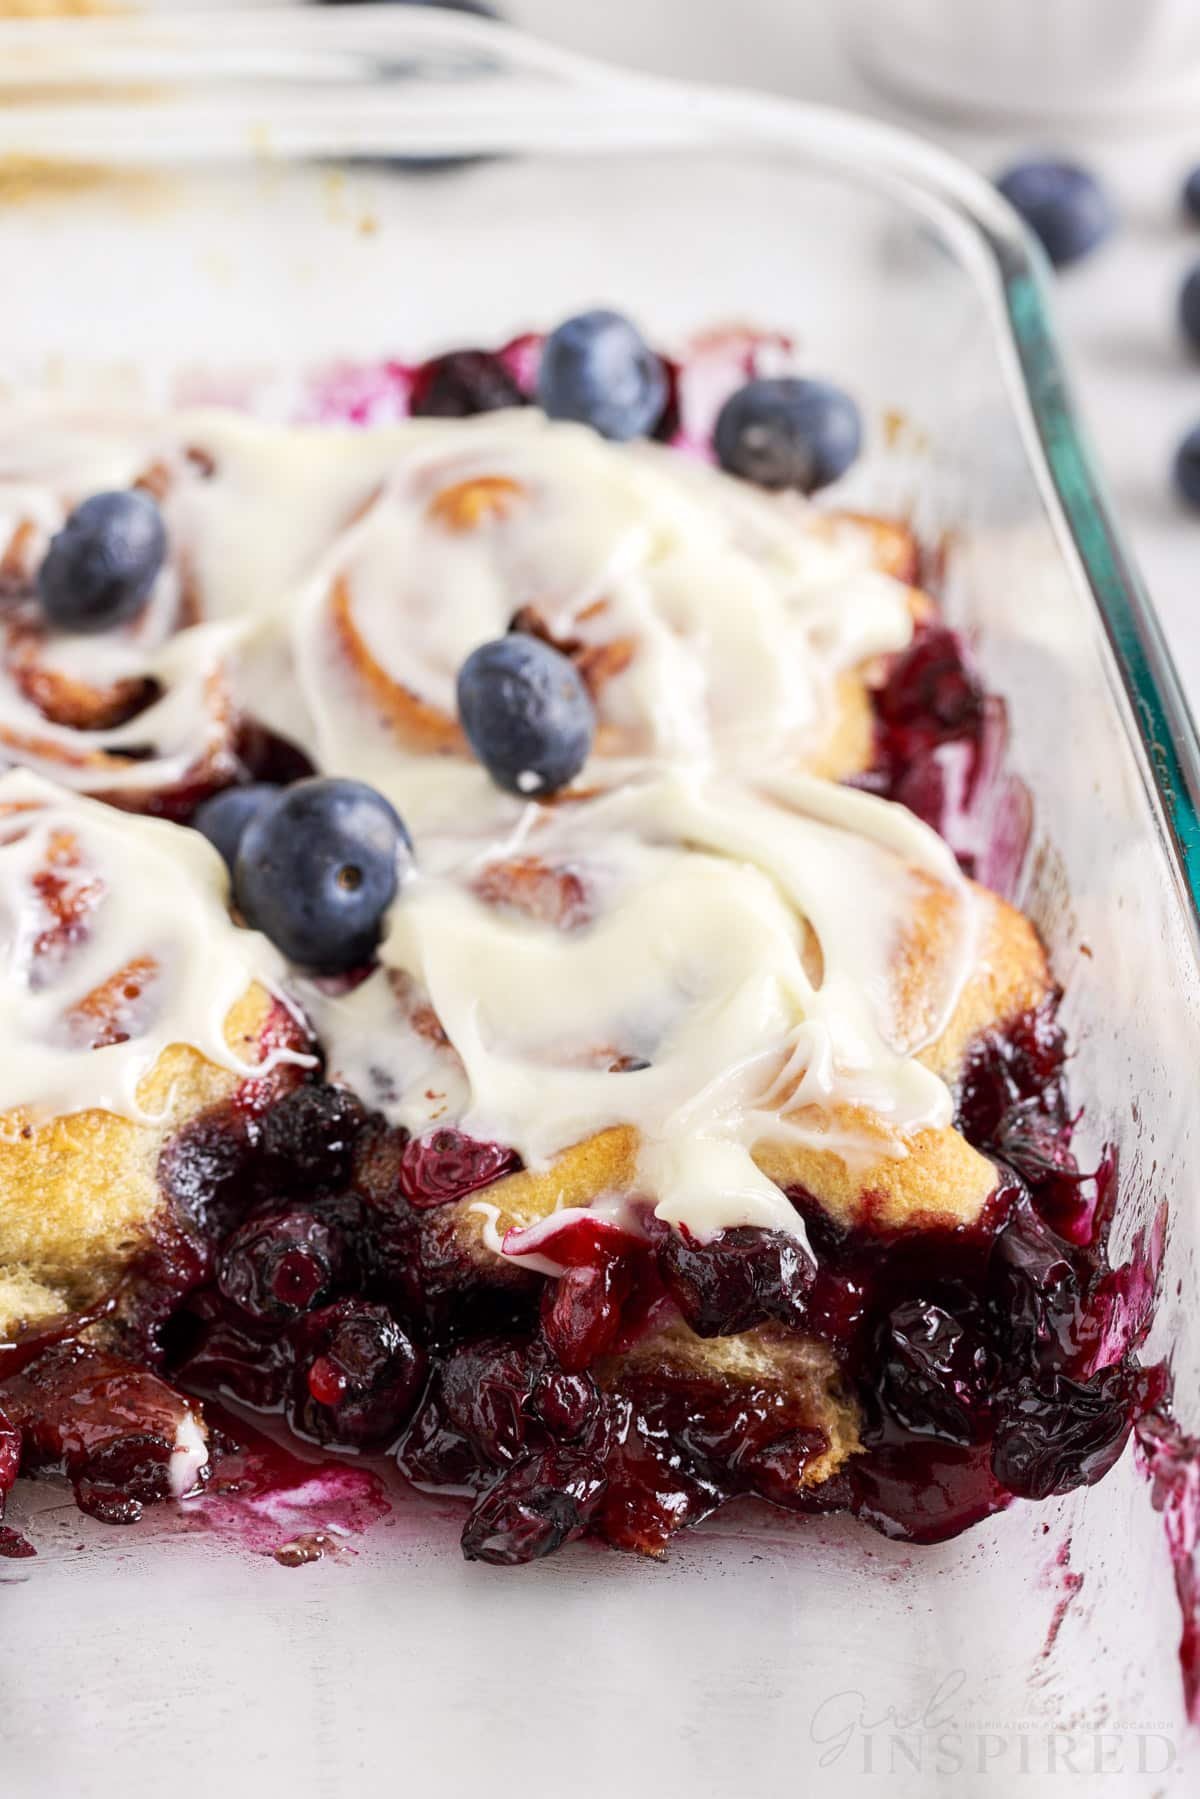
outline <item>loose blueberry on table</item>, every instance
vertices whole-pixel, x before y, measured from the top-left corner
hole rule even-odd
[[[1200,349],[1200,264],[1190,270],[1182,285],[1179,297],[1179,321],[1184,334],[1193,348]]]
[[[1089,169],[1062,159],[1029,160],[1010,167],[997,178],[996,186],[1037,236],[1054,266],[1063,268],[1088,256],[1110,236],[1115,224],[1115,211],[1105,187]]]
[[[1179,494],[1189,507],[1200,509],[1200,426],[1194,426],[1184,437],[1177,448],[1174,464],[1175,483]]]

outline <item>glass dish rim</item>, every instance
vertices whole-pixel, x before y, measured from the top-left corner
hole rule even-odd
[[[486,18],[434,9],[345,5],[336,7],[0,20],[0,153],[35,154],[38,160],[169,165],[221,162],[296,162],[317,156],[638,153],[654,155],[681,149],[789,153],[890,195],[930,221],[973,277],[990,319],[1017,425],[1064,561],[1097,613],[1124,700],[1123,715],[1200,962],[1200,737],[1150,598],[1127,546],[1072,393],[1053,311],[1053,275],[1039,245],[984,176],[914,132],[852,113],[746,90],[690,83],[635,72],[557,48]],[[3,106],[7,89],[19,91],[20,106]]]

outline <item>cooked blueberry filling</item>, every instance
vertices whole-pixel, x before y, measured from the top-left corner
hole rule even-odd
[[[514,377],[498,356],[484,350],[466,350],[449,353],[421,366],[414,383],[410,403],[413,416],[446,417],[465,417],[524,404],[526,398]]]
[[[480,1495],[462,1537],[468,1556],[507,1564],[545,1554],[587,1529],[618,1545],[657,1551],[677,1529],[739,1493],[755,1493],[794,1509],[847,1507],[887,1532],[927,1542],[955,1532],[1015,1496],[1039,1497],[1098,1479],[1120,1452],[1139,1404],[1142,1378],[1129,1356],[1097,1372],[1090,1367],[1110,1277],[1102,1233],[1071,1243],[1046,1220],[1070,1152],[1063,1146],[1051,1166],[1003,1185],[978,1227],[883,1234],[837,1228],[802,1192],[792,1196],[808,1222],[816,1266],[788,1239],[744,1228],[701,1246],[674,1234],[649,1244],[595,1228],[577,1240],[561,1277],[527,1276],[507,1294],[505,1335],[461,1340],[472,1314],[461,1298],[489,1281],[456,1238],[437,1236],[446,1203],[505,1177],[518,1164],[508,1152],[443,1131],[422,1147],[368,1124],[349,1097],[318,1085],[299,1087],[272,1112],[248,1149],[234,1119],[220,1113],[175,1150],[175,1191],[187,1192],[186,1162],[198,1157],[195,1186],[236,1187],[247,1216],[219,1227],[207,1286],[184,1268],[167,1341],[168,1366],[185,1386],[287,1414],[299,1432],[335,1449],[397,1450],[400,1468],[418,1482],[470,1487]],[[841,1475],[803,1494],[796,1470],[823,1450],[819,1431],[763,1387],[738,1392],[695,1373],[646,1372],[605,1357],[662,1303],[676,1303],[693,1330],[716,1338],[766,1322],[826,1341],[864,1408],[864,1449]],[[983,1040],[961,1087],[962,1123],[981,1145],[1003,1134],[1014,1110],[1035,1106],[1051,1124],[1063,1111],[1062,1039],[1047,1011]],[[164,1448],[153,1430],[84,1458],[61,1449],[51,1420],[25,1450],[26,1465],[66,1466],[86,1506],[107,1519],[132,1518],[161,1485]],[[31,1427],[41,1383],[57,1394],[75,1349],[35,1349],[26,1371],[2,1381],[5,1408],[18,1433]],[[295,1146],[293,1196],[283,1209],[268,1194]],[[87,1416],[91,1373],[71,1387],[73,1410]],[[439,1283],[456,1297],[450,1312],[427,1302]]]
[[[1180,191],[1180,206],[1191,222],[1200,222],[1200,167],[1194,167],[1188,171]]]
[[[815,1264],[795,1238],[753,1227],[738,1227],[721,1232],[707,1244],[696,1243],[684,1229],[663,1232],[656,1253],[658,1273],[689,1327],[701,1338],[738,1333],[771,1320],[800,1329],[805,1327],[808,1295],[815,1275]]]
[[[346,1278],[353,1252],[337,1222],[314,1211],[288,1210],[253,1217],[228,1236],[217,1259],[217,1286],[224,1299],[256,1323],[283,1321],[298,1317],[326,1301]]]
[[[295,1325],[292,1340],[296,1366],[288,1415],[295,1430],[320,1442],[362,1450],[384,1450],[393,1444],[412,1411],[425,1380],[427,1355],[385,1306],[357,1298],[347,1298],[309,1314]]]
[[[443,1205],[480,1189],[520,1167],[519,1158],[511,1151],[501,1146],[472,1139],[456,1129],[445,1128],[406,1142],[399,1159],[398,1178],[400,1191],[411,1206],[422,1209]]]
[[[366,1124],[366,1114],[355,1096],[342,1087],[319,1083],[301,1085],[285,1096],[266,1114],[261,1127],[260,1153],[265,1172],[282,1190],[313,1189],[339,1190],[348,1183],[355,1141]]]

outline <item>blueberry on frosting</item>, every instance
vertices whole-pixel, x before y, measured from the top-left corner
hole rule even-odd
[[[279,788],[266,782],[225,788],[202,803],[193,815],[192,823],[216,848],[232,874],[241,840],[247,826],[263,807],[277,796]]]
[[[586,687],[574,664],[556,649],[534,637],[515,633],[477,647],[460,669],[457,686],[459,717],[469,742],[497,785],[521,797],[532,798],[560,789],[575,777],[587,759],[595,731],[595,712]]]
[[[320,973],[340,973],[368,962],[382,937],[384,917],[412,863],[412,845],[402,821],[388,801],[372,787],[351,779],[315,777],[292,784],[257,812],[241,835],[233,881],[236,900],[247,921],[266,935],[290,960]]]
[[[134,616],[146,601],[163,565],[167,549],[166,531],[159,507],[149,495],[134,489],[97,493],[78,505],[52,540],[39,570],[38,587],[42,607],[50,623],[62,630],[80,633],[101,632]]]
[[[628,318],[614,311],[598,309],[570,318],[549,335],[543,347],[536,398],[550,418],[581,422],[594,428],[601,436],[619,442],[650,433],[661,419],[667,401],[668,385],[665,367]]]
[[[718,416],[713,443],[721,467],[767,489],[795,489],[808,494],[838,479],[856,459],[862,444],[861,418],[855,402],[842,390],[827,383],[796,377],[761,377],[748,382],[726,401]]]

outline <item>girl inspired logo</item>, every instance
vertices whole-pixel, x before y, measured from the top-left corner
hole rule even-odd
[[[1048,1730],[1041,1721],[960,1719],[957,1703],[967,1680],[964,1670],[954,1670],[939,1681],[924,1704],[910,1712],[874,1705],[860,1689],[847,1688],[830,1695],[817,1706],[810,1721],[810,1739],[820,1750],[818,1765],[824,1770],[840,1764],[861,1773],[895,1777],[910,1773],[942,1776],[969,1773],[1006,1780],[1015,1775],[1155,1775],[1168,1773],[1177,1760],[1177,1744],[1168,1726],[1140,1725],[1102,1730]]]

